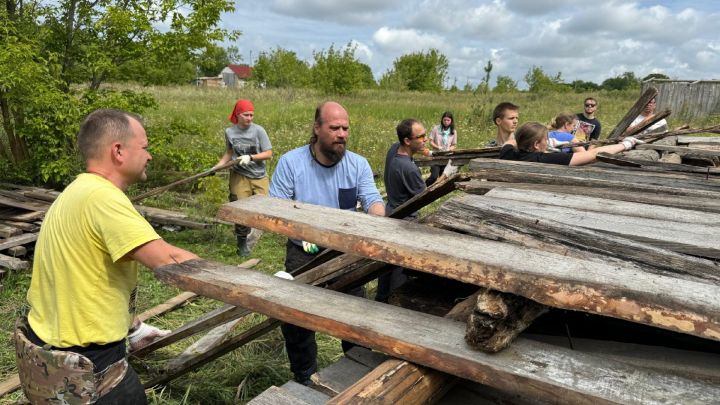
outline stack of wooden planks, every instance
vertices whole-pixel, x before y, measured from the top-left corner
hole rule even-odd
[[[715,401],[720,391],[720,280],[718,223],[720,180],[697,174],[657,172],[640,168],[610,167],[576,168],[478,158],[470,163],[472,180],[457,184],[468,193],[449,199],[420,224],[256,196],[221,207],[219,218],[316,243],[346,253],[326,263],[337,261],[333,271],[362,283],[390,264],[484,288],[459,305],[461,315],[438,316],[373,302],[259,274],[201,261],[159,268],[157,276],[175,286],[369,347],[406,361],[379,366],[379,371],[336,397],[343,401],[372,403],[409,400],[408,384],[413,385],[413,401],[431,400],[456,380],[452,375],[477,382],[514,397],[557,403],[666,403]],[[632,324],[650,340],[607,342],[591,335],[558,339],[545,335],[524,335],[519,332],[544,312],[552,314],[585,314],[602,329],[614,318],[616,335],[635,334]],[[467,345],[469,323],[493,340],[490,355],[475,349],[488,343]],[[426,381],[425,388],[409,381]],[[675,349],[664,348],[666,338]],[[676,348],[676,341],[692,342]],[[666,360],[651,363],[647,357]]]
[[[16,270],[24,270],[30,267],[29,258],[34,246],[43,217],[52,203],[58,196],[60,192],[43,188],[3,183],[0,187],[0,278],[5,274],[3,269]],[[137,210],[155,226],[169,226],[175,229],[185,228],[200,229],[208,227],[212,224],[192,220],[182,213],[145,206],[136,205]]]

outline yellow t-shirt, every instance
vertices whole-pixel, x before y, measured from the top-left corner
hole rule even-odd
[[[43,341],[55,347],[86,346],[92,343],[105,344],[118,341],[124,338],[132,321],[129,306],[130,295],[137,283],[137,263],[132,260],[120,260],[133,249],[160,237],[151,226],[136,210],[126,195],[108,180],[93,174],[85,173],[78,176],[54,202],[45,216],[36,244],[31,284],[27,296],[31,308],[28,317],[30,326]]]

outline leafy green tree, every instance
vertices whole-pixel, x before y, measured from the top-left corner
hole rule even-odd
[[[668,80],[671,78],[670,77],[664,74],[660,73],[652,73],[650,74],[649,74],[642,79],[643,82],[648,80],[655,79]]]
[[[374,83],[369,67],[358,61],[355,55],[356,46],[349,43],[342,49],[335,49],[333,45],[326,51],[314,52],[314,64],[311,70],[313,87],[317,88],[322,91],[328,94],[339,94],[341,95],[352,94],[365,87],[372,81]]]
[[[384,74],[380,81],[380,87],[398,90],[429,91],[442,91],[446,78],[449,64],[446,57],[436,49],[431,49],[427,52],[420,52],[403,55],[393,62],[393,68]]]
[[[490,88],[489,83],[490,79],[490,75],[493,67],[491,60],[488,60],[487,65],[484,67],[485,75],[482,81],[478,86],[476,90],[476,92],[481,93],[486,93],[488,92]]]
[[[602,82],[601,87],[606,90],[620,90],[635,89],[639,88],[641,83],[639,79],[635,76],[634,72],[626,72],[621,75],[617,76],[613,78],[608,78]]]
[[[579,93],[600,90],[601,86],[593,82],[589,81],[576,80],[572,82],[571,81],[570,86],[575,92]]]
[[[545,73],[541,67],[533,65],[526,74],[524,78],[529,87],[528,91],[532,93],[552,92],[559,91],[566,91],[570,88],[564,85],[560,71],[554,76],[550,76]]]
[[[96,108],[120,108],[139,113],[156,104],[148,94],[99,88],[104,81],[122,78],[122,72],[132,72],[132,67],[137,69],[137,75],[144,77],[155,61],[164,61],[166,71],[176,69],[172,61],[190,61],[193,67],[203,48],[226,38],[233,38],[240,34],[218,28],[221,13],[232,10],[234,4],[229,0],[92,0],[6,0],[0,9],[0,86],[0,169],[5,177],[32,182],[67,183],[81,168],[75,149],[75,138],[81,118]],[[157,27],[168,20],[171,27],[161,30]],[[81,82],[88,86],[72,86]]]
[[[260,54],[253,69],[253,79],[258,83],[268,87],[279,88],[300,88],[307,87],[310,82],[310,68],[306,62],[299,59],[296,53],[279,47],[269,53],[264,52]]]
[[[200,76],[217,76],[223,68],[230,64],[237,64],[243,59],[240,57],[238,48],[233,46],[226,48],[221,47],[214,44],[210,44],[205,48],[203,53],[200,55],[198,63],[198,72]]]
[[[513,80],[510,76],[499,75],[496,80],[496,85],[492,92],[499,93],[509,93],[518,91],[517,82]]]

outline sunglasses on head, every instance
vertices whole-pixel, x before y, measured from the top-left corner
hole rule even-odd
[[[597,105],[595,104],[585,104],[585,107],[590,108],[590,107],[594,107]]]

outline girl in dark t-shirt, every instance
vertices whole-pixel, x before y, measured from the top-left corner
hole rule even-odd
[[[516,132],[514,138],[510,138],[503,146],[500,153],[500,159],[557,164],[573,166],[583,165],[595,162],[598,153],[603,152],[614,154],[632,149],[638,143],[644,143],[633,137],[626,137],[620,143],[594,148],[584,151],[569,153],[558,152],[546,153],[548,145],[548,128],[539,122],[528,122],[520,127]]]

